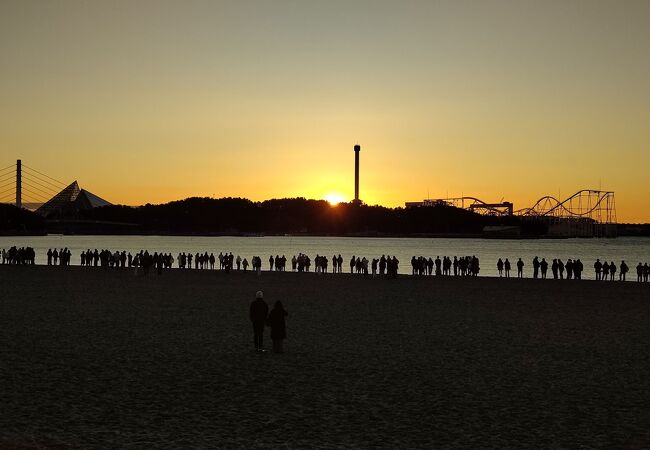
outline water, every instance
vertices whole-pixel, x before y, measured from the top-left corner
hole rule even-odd
[[[480,258],[481,276],[497,276],[496,263],[498,258],[509,258],[516,273],[515,263],[520,256],[525,263],[525,276],[531,276],[533,256],[545,257],[549,264],[555,257],[563,260],[579,258],[585,266],[583,278],[594,279],[592,266],[596,258],[615,262],[618,267],[623,259],[630,267],[630,275],[635,275],[635,266],[640,262],[650,262],[650,238],[627,237],[612,239],[515,240],[467,239],[311,237],[272,236],[266,237],[197,237],[175,236],[72,236],[50,235],[33,237],[0,237],[0,248],[8,248],[13,245],[34,247],[37,256],[36,264],[45,264],[47,248],[69,248],[72,252],[72,264],[79,265],[79,254],[88,248],[95,249],[125,250],[134,254],[142,249],[173,254],[175,259],[180,252],[203,253],[231,252],[249,259],[255,255],[262,256],[263,268],[268,268],[268,256],[273,255],[286,255],[288,259],[301,252],[309,255],[313,259],[317,254],[329,257],[331,270],[331,256],[340,253],[344,259],[344,272],[349,270],[349,261],[352,256],[379,257],[383,254],[397,257],[400,261],[400,273],[410,273],[410,256],[461,256],[475,255]]]

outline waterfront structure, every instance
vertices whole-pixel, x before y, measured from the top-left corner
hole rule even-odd
[[[98,207],[111,205],[111,203],[92,193],[80,187],[76,180],[37,209],[36,212],[44,217],[63,216],[72,213],[72,214]]]

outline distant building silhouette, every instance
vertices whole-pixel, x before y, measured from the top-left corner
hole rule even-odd
[[[81,188],[76,180],[36,210],[36,212],[44,217],[53,216],[60,216],[69,213],[92,209],[98,207],[112,205],[109,202]]]

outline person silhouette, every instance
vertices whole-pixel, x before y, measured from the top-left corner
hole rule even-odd
[[[610,281],[614,281],[615,280],[615,276],[617,269],[617,268],[614,262],[612,261],[611,260],[609,268],[610,274]]]
[[[538,278],[538,275],[540,264],[537,256],[535,256],[532,263],[533,265],[533,278]]]
[[[608,278],[610,268],[608,262],[605,260],[602,264],[602,273],[600,279],[603,280],[607,280]]]
[[[269,314],[267,322],[271,329],[271,338],[273,342],[273,353],[283,353],[283,340],[286,339],[286,323],[285,319],[288,313],[283,307],[281,301],[276,301],[274,307]]]
[[[540,263],[541,278],[544,279],[546,279],[548,267],[548,263],[545,259],[544,257],[543,257]]]
[[[517,274],[518,278],[523,278],[523,270],[524,264],[521,258],[519,258],[516,264],[517,266],[518,273]]]
[[[580,259],[576,259],[574,262],[574,279],[579,280],[581,280],[581,274],[583,270],[583,265]]]
[[[626,273],[628,272],[629,268],[625,262],[626,261],[622,260],[620,266],[619,277],[619,281],[625,281],[626,279]]]
[[[594,269],[596,276],[596,280],[600,280],[601,278],[601,273],[603,266],[603,265],[598,258],[594,264]]]
[[[510,276],[511,264],[508,258],[507,257],[504,263],[505,274],[506,278],[509,278]]]
[[[255,350],[259,352],[263,352],[263,341],[264,329],[268,314],[268,306],[263,299],[263,293],[261,290],[256,293],[255,300],[251,303],[249,311],[249,317],[252,323],[254,332],[254,340]]]

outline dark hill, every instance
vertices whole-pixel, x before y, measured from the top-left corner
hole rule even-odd
[[[342,203],[334,207],[322,200],[308,200],[303,198],[279,199],[256,202],[240,198],[225,198],[217,199],[197,197],[158,205],[146,205],[138,207],[108,206],[84,212],[84,219],[99,221],[124,222],[140,225],[142,233],[264,233],[275,234],[292,233],[345,235],[350,234],[480,234],[484,226],[499,224],[501,219],[483,216],[465,210],[443,205],[431,207],[404,209]]]
[[[0,204],[0,234],[41,234],[45,233],[45,224],[43,218],[37,214],[24,209],[20,209],[13,205],[7,204]]]

